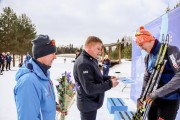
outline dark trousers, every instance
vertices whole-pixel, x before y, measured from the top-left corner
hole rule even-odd
[[[165,120],[175,120],[176,116],[177,113],[179,108],[180,100],[168,100],[162,99],[158,99],[154,101],[151,106],[148,116],[148,120],[158,120],[159,118],[159,117]]]
[[[97,109],[96,111],[88,112],[80,112],[81,118],[81,120],[96,120]]]
[[[0,62],[0,73],[2,73],[1,69],[1,65],[2,65]]]
[[[6,70],[9,69],[10,71],[10,62],[6,62]]]
[[[1,71],[4,71],[4,63],[2,63],[1,66]]]

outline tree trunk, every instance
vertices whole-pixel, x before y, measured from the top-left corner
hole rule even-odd
[[[18,55],[18,56],[19,61],[18,59],[20,65],[21,62],[20,61],[20,55]]]
[[[23,54],[21,54],[21,63],[23,63]]]
[[[13,52],[13,67],[15,67],[15,54]]]

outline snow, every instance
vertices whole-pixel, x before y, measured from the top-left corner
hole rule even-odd
[[[12,67],[12,70],[3,72],[3,75],[0,75],[0,102],[1,100],[0,107],[0,120],[16,120],[17,118],[16,108],[14,100],[13,90],[16,83],[15,79],[15,75],[18,69],[18,67]],[[131,111],[135,111],[135,105],[130,98],[130,85],[126,85],[128,86],[122,91],[125,85],[124,84],[120,82],[120,84],[115,88],[113,88],[105,93],[105,97],[103,106],[98,110],[97,115],[97,120],[112,120],[114,119],[114,115],[109,113],[108,109],[107,108],[107,98],[110,97],[116,97],[123,98],[123,99],[128,106],[128,110]],[[65,71],[70,72],[72,76],[74,63],[72,62],[73,58],[66,58],[66,62],[64,64],[64,57],[58,57],[53,63],[51,70],[50,68],[51,74],[51,78],[55,86],[57,83],[56,79]],[[131,76],[131,61],[122,60],[122,63],[114,66],[110,69],[110,75],[111,75],[130,78]],[[80,114],[78,109],[77,108],[76,103],[74,103],[70,109],[68,113],[67,120],[80,120]],[[114,72],[121,72],[119,76]],[[55,88],[55,92],[56,94],[56,90]]]

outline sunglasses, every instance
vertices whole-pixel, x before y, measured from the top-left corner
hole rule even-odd
[[[136,32],[135,36],[138,37],[136,36],[144,35],[151,36],[148,34],[137,32]]]

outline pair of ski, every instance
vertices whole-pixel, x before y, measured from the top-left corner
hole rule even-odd
[[[142,105],[139,109],[138,107],[137,110],[132,119],[133,120],[146,120],[147,115],[151,106],[152,101],[151,103],[147,103],[146,101],[146,97],[151,93],[157,89],[159,82],[165,66],[167,61],[168,60],[164,60],[165,55],[168,47],[169,41],[169,34],[166,35],[166,40],[163,33],[162,35],[162,41],[158,54],[155,64],[155,65],[152,72],[145,89],[142,95],[141,100],[143,103],[143,107]]]

